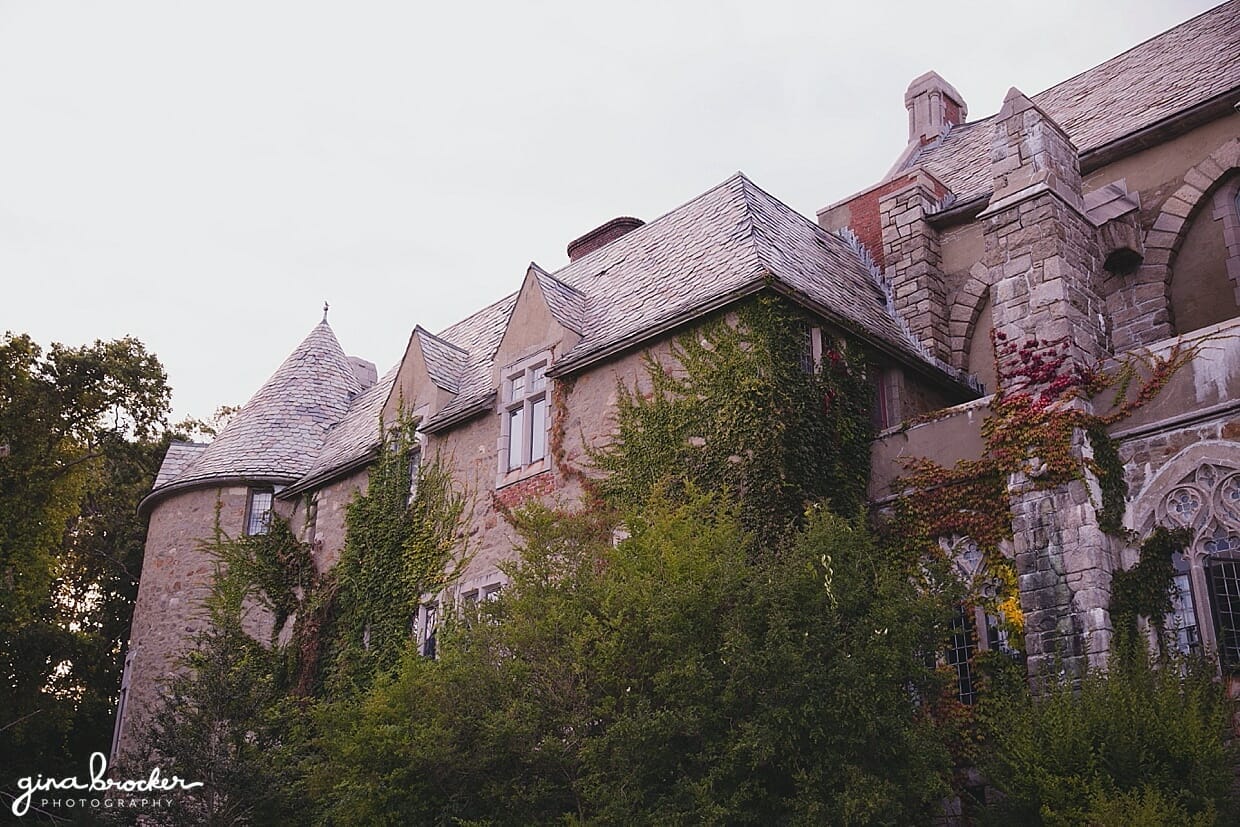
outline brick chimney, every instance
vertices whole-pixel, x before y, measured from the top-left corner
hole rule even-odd
[[[913,80],[905,93],[905,102],[909,115],[909,143],[926,144],[940,137],[949,126],[965,123],[968,110],[963,98],[955,88],[934,71],[930,71]]]
[[[623,216],[615,218],[596,228],[591,230],[568,244],[567,251],[570,262],[576,261],[593,251],[644,225],[644,221],[636,218]]]

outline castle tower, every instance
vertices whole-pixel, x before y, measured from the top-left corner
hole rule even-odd
[[[140,505],[140,513],[149,516],[149,528],[122,687],[112,750],[114,757],[135,749],[139,742],[146,712],[157,702],[161,684],[177,667],[178,661],[207,623],[202,604],[211,588],[216,562],[199,544],[213,535],[218,508],[219,528],[230,538],[265,531],[270,513],[286,511],[292,506],[274,499],[275,493],[307,472],[328,431],[347,412],[350,402],[364,387],[324,317],[210,445],[176,442],[169,447],[152,491]],[[362,362],[363,378],[373,380],[373,366]]]

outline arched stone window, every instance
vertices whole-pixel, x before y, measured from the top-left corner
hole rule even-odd
[[[1240,316],[1240,175],[1233,174],[1219,185],[1212,194],[1203,198],[1182,233],[1182,240],[1173,262],[1169,294],[1176,333],[1186,333]]]
[[[1177,572],[1174,608],[1168,624],[1181,651],[1197,651],[1204,640],[1226,666],[1240,666],[1240,469],[1204,463],[1180,481],[1157,505],[1158,521],[1170,527],[1191,529],[1194,541],[1175,559]]]
[[[1010,653],[1008,637],[998,617],[985,611],[977,597],[992,601],[998,593],[999,583],[987,573],[984,554],[977,542],[968,536],[952,535],[939,538],[939,546],[953,563],[957,574],[965,585],[973,600],[958,606],[952,622],[950,638],[942,661],[956,673],[957,697],[962,703],[973,704],[978,696],[973,667],[973,659],[978,651],[999,651]]]
[[[1176,572],[1172,612],[1167,619],[1167,629],[1175,646],[1182,652],[1207,652],[1217,654],[1225,670],[1240,668],[1240,444],[1223,441],[1205,441],[1186,448],[1169,461],[1142,491],[1133,504],[1134,527],[1146,535],[1156,525],[1189,529],[1192,538],[1187,548],[1174,557]]]

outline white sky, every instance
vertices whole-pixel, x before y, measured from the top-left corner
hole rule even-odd
[[[807,215],[878,180],[902,149],[908,132],[902,94],[911,79],[933,67],[964,95],[974,120],[995,112],[1010,85],[1032,95],[1215,5],[1210,0],[982,2],[532,2],[528,3],[288,2],[16,2],[0,0],[0,328],[29,333],[44,345],[135,335],[162,359],[171,377],[176,418],[246,401],[320,318],[322,301],[332,302],[330,320],[346,351],[377,362],[381,374],[399,358],[414,323],[436,331],[517,288],[530,259],[553,271],[564,264],[566,242],[617,214],[652,219],[738,171]]]

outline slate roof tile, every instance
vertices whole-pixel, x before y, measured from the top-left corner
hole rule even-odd
[[[429,377],[438,387],[455,394],[459,391],[460,380],[468,360],[468,352],[417,326],[414,332],[419,339]]]
[[[1159,122],[1179,112],[1240,87],[1240,0],[1231,0],[1031,98],[1035,104],[1064,129],[1082,154]],[[962,201],[988,194],[992,189],[989,156],[993,117],[953,127],[941,141],[930,144],[906,163],[906,167],[922,165]]]
[[[295,485],[299,488],[327,479],[336,471],[370,454],[381,441],[380,418],[386,401],[395,381],[399,366],[395,366],[368,389],[354,400],[348,412],[328,433],[313,463]]]
[[[347,413],[351,400],[363,390],[328,323],[319,323],[242,409],[233,417],[219,435],[172,479],[162,483],[179,485],[212,479],[241,477],[295,480],[311,467],[322,446],[328,430]]]
[[[177,440],[171,442],[165,455],[158,472],[153,487],[157,489],[171,482],[183,472],[201,453],[208,445]]]

